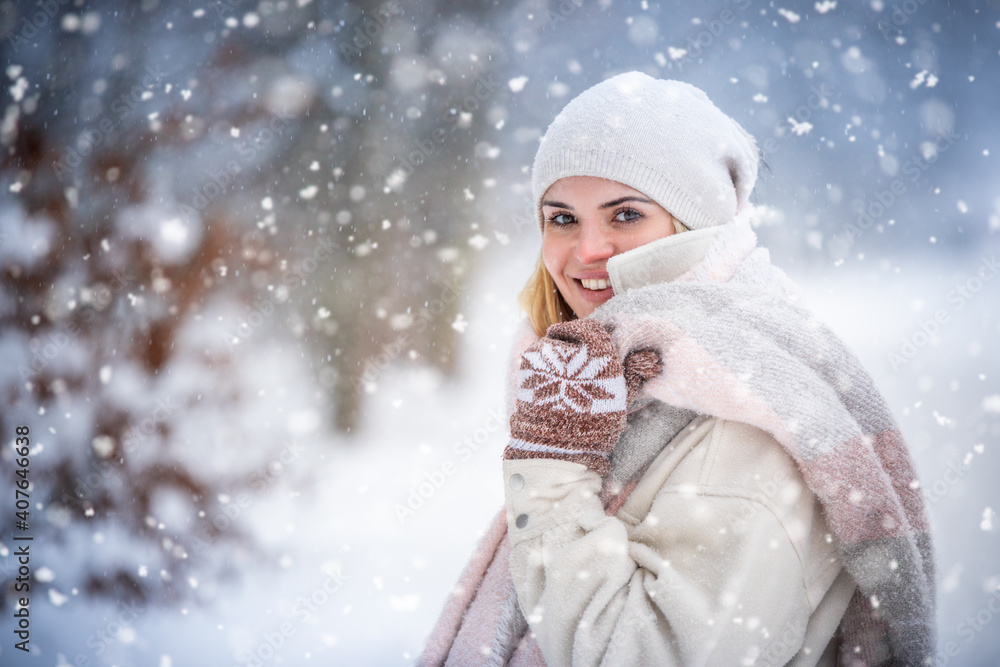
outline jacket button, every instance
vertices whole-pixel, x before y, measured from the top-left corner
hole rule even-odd
[[[521,489],[524,484],[524,479],[522,475],[515,473],[510,477],[509,482],[510,488],[516,491]]]
[[[525,514],[520,514],[516,519],[515,524],[517,528],[522,529],[525,527],[528,521],[528,516]]]

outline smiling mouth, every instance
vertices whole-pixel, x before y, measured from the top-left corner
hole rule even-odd
[[[610,281],[606,279],[581,279],[579,281],[583,288],[592,291],[599,291],[607,289],[611,286]]]

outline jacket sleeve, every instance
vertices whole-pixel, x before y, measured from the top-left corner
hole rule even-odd
[[[801,647],[810,613],[802,563],[795,545],[776,514],[741,489],[665,485],[658,491],[646,517],[606,516],[598,496],[602,482],[597,474],[580,464],[552,459],[508,460],[504,464],[507,517],[512,548],[510,567],[518,600],[546,660],[549,665],[650,664],[770,665],[787,663]]]

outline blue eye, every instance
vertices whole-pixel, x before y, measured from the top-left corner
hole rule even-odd
[[[572,215],[564,213],[557,213],[559,214],[554,214],[546,218],[546,221],[552,224],[559,226],[568,225],[575,221],[575,219]]]
[[[643,217],[643,214],[635,209],[631,208],[624,208],[616,212],[614,218],[615,221],[621,223],[631,223]]]

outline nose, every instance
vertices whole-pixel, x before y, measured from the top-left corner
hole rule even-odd
[[[614,245],[611,231],[598,222],[586,221],[581,224],[576,250],[578,260],[585,265],[598,263],[608,259],[614,255]]]

